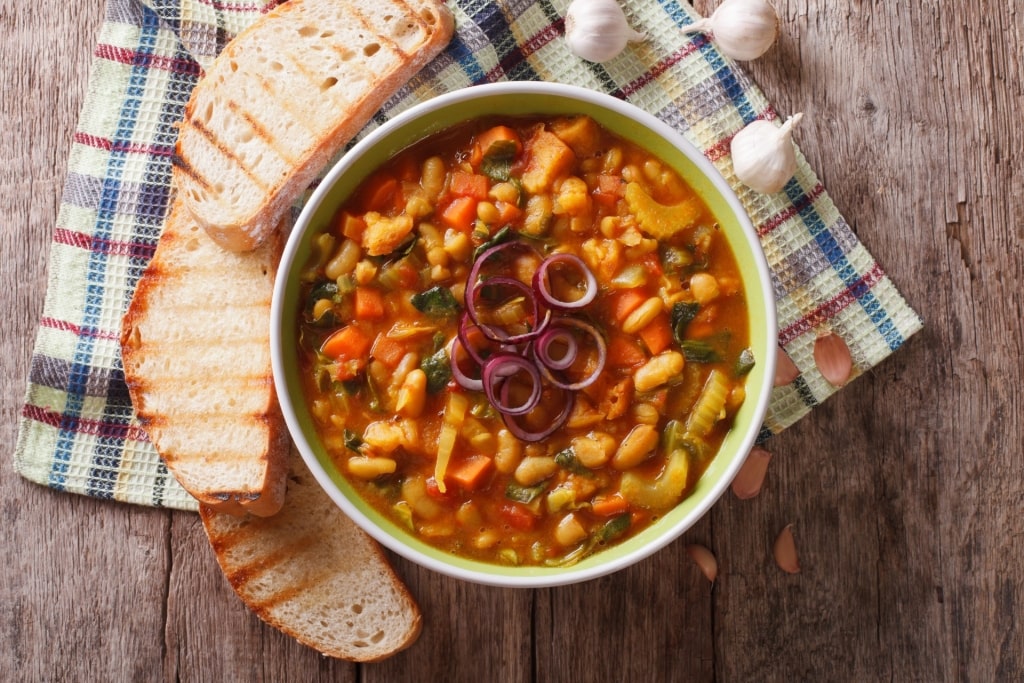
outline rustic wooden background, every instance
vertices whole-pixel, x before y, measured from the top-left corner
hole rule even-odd
[[[806,113],[797,140],[854,229],[926,321],[926,328],[902,350],[769,444],[775,455],[766,488],[758,498],[743,502],[727,494],[684,539],[633,569],[582,586],[531,591],[500,590],[459,583],[395,561],[426,615],[423,635],[412,648],[381,664],[357,666],[323,658],[264,625],[241,605],[219,574],[196,515],[106,503],[49,491],[18,478],[8,458],[0,461],[0,680],[505,681],[831,680],[964,681],[1020,680],[1024,675],[1024,532],[1022,311],[1024,218],[1022,94],[1024,17],[1015,0],[889,2],[774,0],[784,23],[780,43],[748,69],[782,114]],[[0,293],[3,393],[0,441],[13,447],[33,339],[44,296],[48,248],[103,1],[34,0],[0,7],[3,139],[0,161]],[[788,523],[794,524],[803,572],[785,575],[771,561],[771,540]],[[708,585],[682,549],[690,541],[709,545],[722,563],[718,582]],[[718,1],[698,0],[697,8],[707,15]]]

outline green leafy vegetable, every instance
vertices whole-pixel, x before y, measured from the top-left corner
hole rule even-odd
[[[488,240],[475,249],[473,255],[473,261],[477,260],[481,255],[491,248],[512,240],[516,237],[516,233],[508,225],[500,229]]]
[[[343,441],[345,446],[352,451],[359,452],[360,447],[364,444],[364,442],[360,435],[348,429],[344,429]]]
[[[589,476],[593,476],[593,472],[580,463],[571,447],[563,450],[556,454],[554,459],[557,464],[564,469],[575,474]]]
[[[412,305],[418,310],[428,316],[438,318],[447,317],[455,315],[460,311],[460,305],[448,287],[438,285],[424,291],[414,294],[411,298]]]
[[[685,329],[696,316],[700,307],[698,303],[694,302],[677,302],[672,306],[670,317],[670,322],[675,342],[681,346],[684,342]]]
[[[720,361],[720,356],[716,349],[707,341],[699,340],[685,340],[680,345],[686,361],[700,363],[713,363]]]
[[[426,357],[421,361],[420,368],[426,375],[427,379],[427,392],[432,394],[443,390],[452,377],[450,363],[447,353],[443,347],[430,356]]]
[[[595,533],[595,540],[599,543],[605,543],[618,537],[627,531],[631,523],[631,517],[629,513],[625,513],[611,519]]]
[[[520,503],[527,504],[531,502],[546,490],[547,484],[543,482],[534,486],[523,486],[511,481],[507,486],[505,494],[507,498]]]
[[[482,173],[497,182],[504,182],[509,180],[511,176],[511,167],[516,154],[516,142],[512,140],[500,140],[491,144],[482,159],[480,169]]]

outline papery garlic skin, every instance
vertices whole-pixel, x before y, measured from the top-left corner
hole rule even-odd
[[[568,46],[574,54],[588,61],[599,63],[608,61],[620,54],[629,42],[646,40],[646,34],[635,31],[629,25],[626,16],[616,0],[573,0],[567,10],[565,21],[565,39]]]
[[[791,137],[791,130],[802,120],[803,113],[798,113],[791,117],[780,127],[770,122],[762,120],[754,120],[732,138],[731,153],[735,175],[742,182],[755,191],[770,194],[780,191],[795,174],[797,166],[796,154]]]
[[[683,30],[687,33],[698,32],[709,33],[721,52],[731,58],[742,61],[754,60],[764,54],[775,42],[779,29],[779,19],[774,7],[765,0],[725,0],[709,18],[702,18]]]

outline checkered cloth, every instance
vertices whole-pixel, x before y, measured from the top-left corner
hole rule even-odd
[[[16,470],[28,479],[61,490],[146,505],[194,509],[197,503],[177,485],[134,418],[119,356],[119,323],[160,235],[166,209],[177,122],[197,80],[228,39],[277,3],[265,0],[110,0],[96,49],[87,98],[74,137],[66,185],[53,235],[47,295],[36,341],[15,456]],[[390,100],[367,127],[367,131],[414,104],[450,90],[497,80],[547,80],[582,85],[626,99],[666,121],[702,150],[736,190],[756,226],[772,271],[780,323],[780,342],[802,372],[793,384],[775,389],[763,436],[780,432],[836,391],[816,369],[812,353],[817,334],[832,330],[847,342],[859,375],[899,348],[922,324],[849,227],[802,156],[796,176],[779,194],[768,196],[749,191],[733,175],[728,142],[745,124],[757,118],[779,119],[759,89],[703,35],[684,35],[679,28],[696,20],[691,7],[675,0],[631,0],[624,3],[631,25],[649,36],[604,66],[574,58],[562,38],[567,0],[448,0],[456,18],[457,33],[447,50]]]

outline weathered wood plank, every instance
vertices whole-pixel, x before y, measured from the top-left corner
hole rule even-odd
[[[763,495],[746,502],[727,496],[684,538],[631,570],[582,585],[527,592],[461,584],[395,559],[424,611],[424,632],[416,645],[384,663],[360,666],[327,660],[268,627],[245,609],[218,572],[197,517],[59,495],[18,479],[7,462],[0,463],[0,541],[8,569],[0,575],[0,680],[595,680],[1015,680],[1024,675],[1024,638],[1015,612],[1024,599],[1021,442],[1024,411],[1024,303],[1024,194],[1021,187],[1024,15],[972,0],[960,3],[827,3],[815,0],[773,0],[784,22],[780,43],[747,68],[781,114],[806,113],[795,138],[853,228],[927,322],[925,330],[896,355],[769,444],[775,455]],[[8,222],[0,234],[0,299],[7,314],[1,339],[4,386],[0,440],[13,445],[34,333],[43,299],[49,242],[103,3],[39,1],[0,10],[3,44],[0,197]],[[783,574],[770,557],[774,535],[793,522],[803,569],[798,575]],[[720,561],[719,580],[709,586],[684,553],[688,541],[708,544]],[[698,10],[709,14],[718,0],[697,0]]]

